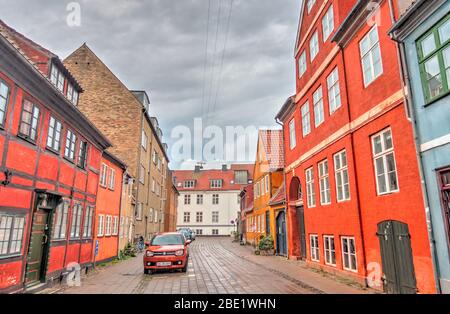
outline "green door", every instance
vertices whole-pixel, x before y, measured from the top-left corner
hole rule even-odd
[[[39,283],[45,277],[44,271],[46,267],[48,254],[49,226],[49,214],[46,210],[38,209],[33,216],[33,223],[29,246],[25,280],[25,284],[28,286]]]

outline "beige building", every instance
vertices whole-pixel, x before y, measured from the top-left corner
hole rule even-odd
[[[121,244],[127,243],[129,238],[135,240],[141,236],[148,240],[154,232],[163,231],[164,215],[161,211],[165,208],[163,194],[168,163],[167,152],[167,145],[162,143],[162,133],[157,120],[149,116],[150,102],[146,93],[142,91],[133,92],[128,89],[93,52],[85,43],[70,55],[64,62],[66,66],[77,79],[84,89],[79,101],[78,107],[114,145],[109,151],[128,164],[128,174],[130,179],[125,181],[124,191],[129,191],[129,193],[124,193],[122,201],[123,226],[122,234],[127,236],[122,238]],[[130,212],[134,213],[131,217]]]

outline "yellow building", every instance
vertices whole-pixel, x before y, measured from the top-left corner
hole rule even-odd
[[[253,245],[257,246],[262,236],[271,235],[275,243],[277,237],[275,209],[279,207],[271,207],[270,203],[283,184],[284,180],[283,169],[284,164],[283,155],[283,142],[281,130],[261,130],[258,135],[257,154],[254,169],[253,183],[254,185],[254,197],[253,210],[246,214],[246,242]]]

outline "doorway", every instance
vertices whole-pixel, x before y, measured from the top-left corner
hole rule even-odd
[[[280,256],[287,256],[286,226],[286,215],[285,211],[281,211],[278,215],[276,220],[277,234],[276,233],[277,241],[277,254]]]
[[[307,256],[306,255],[306,238],[305,223],[304,212],[304,208],[305,207],[301,206],[297,208],[297,214],[299,230],[300,242],[300,247],[301,251],[300,252],[300,256],[302,260],[306,260]]]
[[[385,292],[391,294],[416,294],[417,292],[416,280],[414,268],[411,241],[408,225],[397,221],[386,221],[378,224],[378,233],[380,244],[383,270],[385,278]]]

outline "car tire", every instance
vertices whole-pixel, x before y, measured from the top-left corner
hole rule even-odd
[[[152,273],[153,272],[149,269],[144,269],[144,274],[147,275],[151,275]]]
[[[189,260],[187,258],[186,263],[185,267],[182,269],[183,274],[184,273],[187,273]]]

